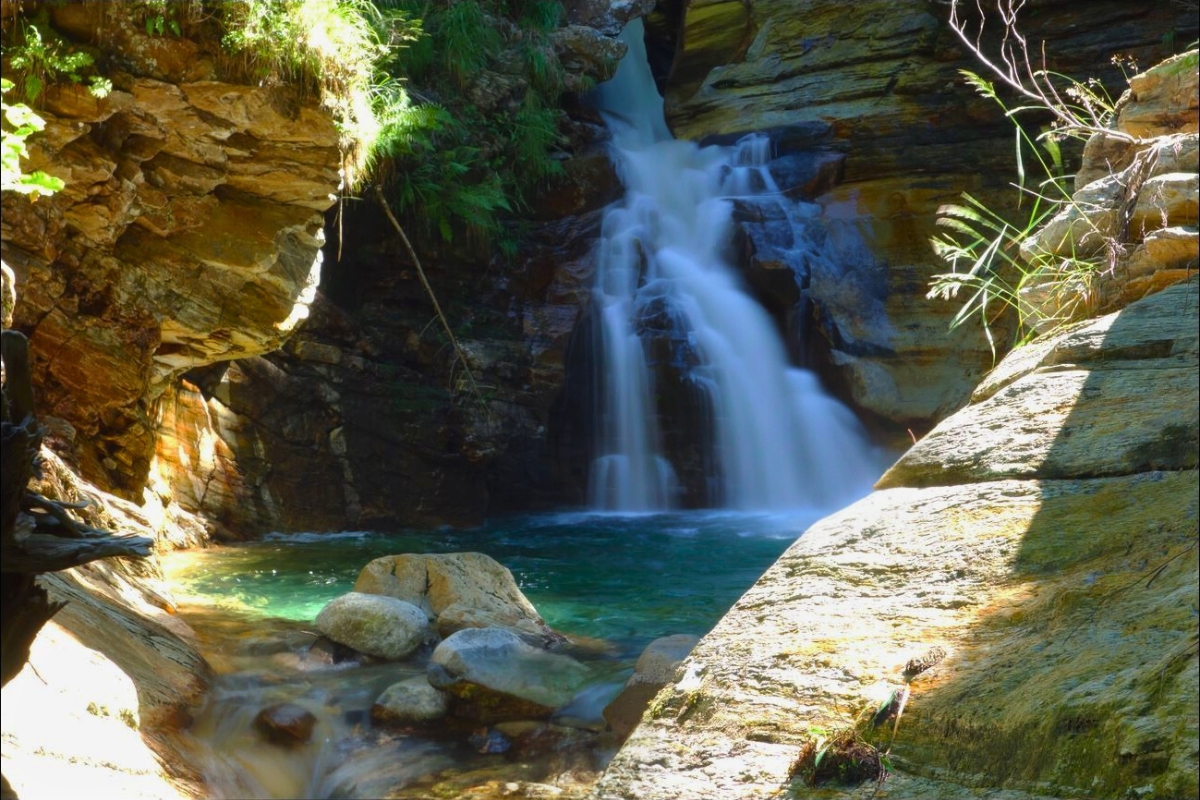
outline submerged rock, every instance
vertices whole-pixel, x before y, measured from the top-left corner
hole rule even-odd
[[[310,740],[316,721],[315,715],[304,707],[291,703],[280,703],[263,709],[254,717],[254,727],[272,744],[290,747],[306,743]]]
[[[573,659],[531,646],[512,632],[497,628],[461,630],[447,638],[434,650],[428,668],[429,683],[455,697],[452,705],[455,715],[485,722],[546,717],[569,702],[586,681],[588,669]]]
[[[389,660],[400,660],[412,654],[429,635],[428,618],[422,610],[412,604],[395,598],[354,592],[350,592],[329,602],[318,615],[316,622],[320,631],[334,641],[352,648],[357,651]]]
[[[510,743],[513,756],[525,760],[541,759],[556,753],[564,753],[582,751],[595,746],[598,737],[596,733],[578,728],[538,721],[522,720],[497,723],[493,729],[504,736]]]

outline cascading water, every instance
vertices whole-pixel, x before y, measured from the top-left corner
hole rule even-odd
[[[768,314],[743,290],[739,277],[725,259],[733,229],[731,199],[779,194],[766,166],[770,147],[765,137],[751,135],[733,147],[703,147],[672,139],[663,121],[663,108],[646,61],[640,20],[634,20],[621,36],[630,48],[613,79],[597,88],[597,104],[612,131],[612,151],[626,189],[626,199],[605,213],[598,248],[594,303],[599,324],[603,375],[596,457],[589,478],[590,501],[597,509],[630,512],[670,509],[678,492],[675,471],[663,453],[654,381],[641,326],[645,319],[666,308],[697,360],[686,377],[704,390],[712,416],[711,447],[718,491],[709,493],[708,504],[750,510],[834,509],[863,496],[879,473],[878,461],[856,419],[848,410],[822,392],[813,374],[789,367],[784,347]]]

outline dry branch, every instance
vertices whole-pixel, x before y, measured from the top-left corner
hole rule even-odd
[[[1074,81],[1068,81],[1062,90],[1053,81],[1054,74],[1047,66],[1044,41],[1040,45],[1036,59],[1031,56],[1028,42],[1017,26],[1017,18],[1026,0],[999,0],[985,10],[982,0],[974,2],[979,25],[972,33],[968,31],[968,22],[961,14],[962,0],[951,0],[949,23],[957,36],[979,60],[1003,83],[1043,111],[1050,113],[1056,121],[1056,126],[1062,133],[1085,138],[1097,132],[1114,139],[1137,142],[1138,138],[1111,128],[1105,118],[1105,110],[1097,107],[1086,86]],[[988,56],[985,40],[988,16],[993,13],[998,16],[1003,29],[999,34],[998,56]],[[1064,97],[1064,93],[1079,92],[1082,96],[1077,99],[1081,106]]]
[[[389,221],[400,237],[417,271],[420,280],[434,308],[437,317],[440,322],[469,381],[473,395],[479,398],[479,391],[464,352],[460,346],[454,333],[443,312],[415,251],[401,225],[392,212],[383,193],[382,186],[376,185],[376,196]]]
[[[6,330],[0,336],[0,349],[5,367],[0,418],[0,601],[0,678],[3,685],[18,674],[28,659],[30,646],[39,631],[62,606],[51,601],[37,580],[39,574],[61,570],[111,556],[148,556],[154,540],[137,535],[114,535],[79,522],[70,513],[83,505],[59,502],[28,490],[29,483],[37,468],[42,435],[34,411],[28,340],[18,332]]]

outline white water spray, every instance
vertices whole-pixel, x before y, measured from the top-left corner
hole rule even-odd
[[[594,299],[600,320],[605,388],[599,421],[598,456],[592,466],[588,487],[593,508],[632,512],[670,509],[677,494],[675,472],[663,455],[652,378],[637,321],[655,305],[669,307],[701,362],[689,374],[707,393],[713,412],[713,461],[717,466],[721,495],[714,504],[745,510],[836,509],[868,493],[881,468],[853,413],[822,392],[813,374],[789,367],[783,345],[769,316],[742,288],[739,275],[723,260],[733,231],[731,198],[779,192],[765,165],[770,156],[767,138],[753,135],[732,147],[705,147],[672,139],[663,121],[662,106],[646,61],[641,22],[635,19],[621,36],[630,48],[613,79],[597,88],[598,103],[613,134],[613,153],[627,192],[624,201],[607,212],[602,224]]]

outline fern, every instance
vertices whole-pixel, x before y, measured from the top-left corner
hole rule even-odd
[[[76,49],[58,36],[50,26],[47,13],[43,10],[30,22],[21,21],[18,27],[18,41],[5,49],[6,67],[12,70],[13,83],[24,100],[36,105],[48,85],[65,80],[78,85],[87,78],[89,91],[97,98],[103,98],[112,90],[111,80],[95,73],[95,59],[91,53]]]
[[[509,0],[506,4],[506,11],[510,17],[519,23],[522,27],[545,32],[557,28],[565,14],[562,4],[556,0]]]
[[[509,219],[514,208],[526,206],[538,186],[563,172],[557,153],[561,112],[554,108],[563,90],[563,69],[544,32],[558,26],[564,14],[560,3],[550,0],[379,0],[384,14],[397,14],[410,20],[415,35],[405,40],[388,66],[390,79],[380,81],[376,112],[381,124],[380,164],[393,205],[414,235],[432,238],[435,243],[478,246],[478,253],[511,252],[515,246]],[[505,74],[504,84],[524,92],[524,97],[506,98],[485,114],[467,93],[480,84],[479,75],[490,68]],[[506,44],[504,31],[515,30],[505,19],[517,22],[522,34]]]
[[[488,18],[479,3],[474,0],[460,0],[432,19],[431,23],[435,46],[442,55],[443,67],[453,78],[459,87],[463,87],[496,56],[503,44],[503,38]]]

